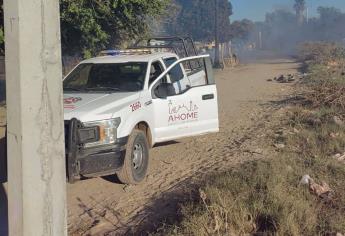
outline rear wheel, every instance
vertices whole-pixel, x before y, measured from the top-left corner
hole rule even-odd
[[[147,172],[149,160],[149,146],[144,132],[139,130],[134,130],[130,136],[127,144],[124,161],[124,165],[120,170],[116,172],[119,179],[122,183],[129,184],[139,184],[145,177]]]

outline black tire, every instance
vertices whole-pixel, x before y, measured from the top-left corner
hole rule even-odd
[[[139,130],[134,130],[129,137],[126,149],[124,160],[124,164],[121,170],[117,171],[116,173],[120,181],[125,184],[129,184],[134,185],[138,184],[143,181],[146,176],[149,162],[149,147],[148,142],[146,136],[144,132]]]

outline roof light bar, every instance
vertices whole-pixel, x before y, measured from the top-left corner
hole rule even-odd
[[[129,49],[125,50],[105,50],[100,52],[100,55],[103,56],[110,56],[127,55],[132,55],[151,54],[152,52],[152,50],[142,49]]]

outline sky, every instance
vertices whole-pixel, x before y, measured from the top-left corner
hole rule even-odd
[[[230,17],[233,20],[238,20],[246,18],[256,21],[261,21],[265,19],[265,14],[272,11],[276,9],[288,9],[293,10],[294,0],[230,0],[233,6],[234,15]],[[317,8],[320,6],[330,6],[338,8],[345,12],[345,0],[307,0],[307,6],[309,10],[310,17],[317,16]]]

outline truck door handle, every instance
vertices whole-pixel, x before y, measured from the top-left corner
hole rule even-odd
[[[207,94],[202,96],[202,100],[209,100],[214,99],[214,94]]]

